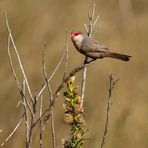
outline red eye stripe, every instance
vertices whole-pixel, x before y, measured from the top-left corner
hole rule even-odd
[[[73,37],[78,35],[82,33],[79,32],[72,32],[70,37],[73,38]]]
[[[74,33],[76,37],[78,35],[81,33],[79,32],[76,32]]]

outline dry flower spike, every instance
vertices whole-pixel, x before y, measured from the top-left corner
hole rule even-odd
[[[81,105],[81,102],[82,100],[77,91],[75,84],[74,85],[75,77],[74,79],[73,77],[69,79],[66,84],[67,84],[67,89],[64,93],[65,98],[65,102],[64,102],[63,106],[65,113],[64,118],[65,116],[65,122],[71,126],[71,131],[70,136],[63,139],[62,141],[64,148],[82,148],[83,146],[84,139],[83,137],[86,132],[86,129],[84,127],[85,123],[84,116],[84,109]]]

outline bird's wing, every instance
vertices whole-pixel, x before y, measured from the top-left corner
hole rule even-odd
[[[92,40],[91,38],[92,42],[95,42],[93,43],[97,45],[96,46],[99,48],[97,49],[101,48],[105,50],[110,50],[99,41],[97,41],[93,39]]]
[[[82,50],[85,52],[99,52],[108,50],[109,49],[104,46],[104,45],[97,41],[88,37],[85,37],[85,41],[82,42],[83,46],[82,44]]]

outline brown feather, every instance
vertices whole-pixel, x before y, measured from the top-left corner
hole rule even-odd
[[[125,61],[129,61],[129,60],[131,56],[117,53],[111,52],[107,52],[109,51],[105,52],[102,52],[101,55],[103,57],[110,57],[121,60]]]

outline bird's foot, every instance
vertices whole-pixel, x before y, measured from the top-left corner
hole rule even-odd
[[[89,61],[84,61],[84,64],[88,64],[96,60],[97,59],[93,59]]]

